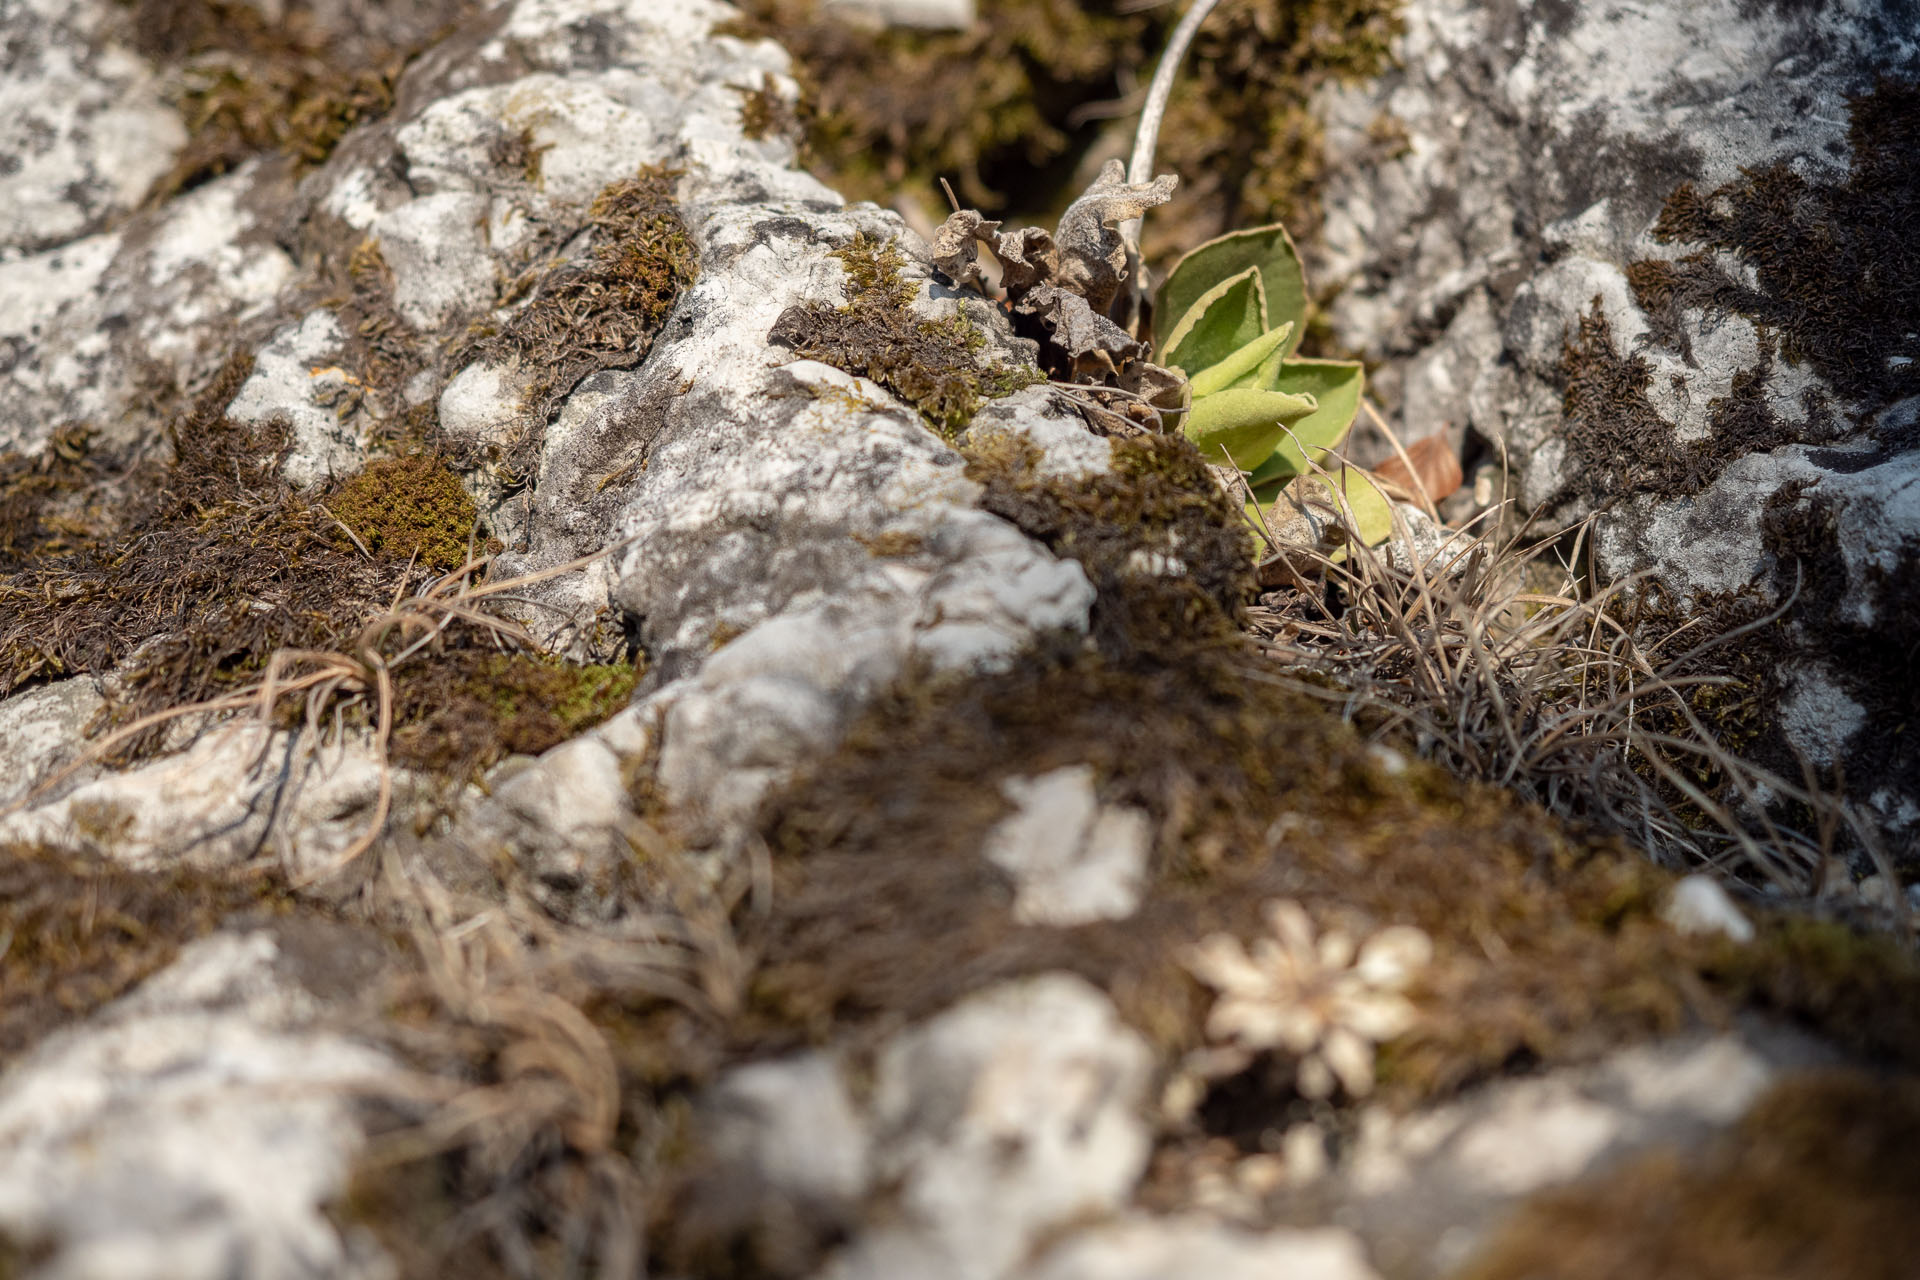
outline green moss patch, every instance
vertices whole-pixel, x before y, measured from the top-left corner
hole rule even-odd
[[[630,664],[573,666],[531,655],[460,648],[446,652],[399,684],[390,759],[400,765],[447,777],[475,777],[508,755],[536,755],[605,720],[628,704],[638,675]]]
[[[442,459],[428,453],[374,460],[330,495],[326,507],[368,550],[385,559],[411,560],[439,568],[454,568],[466,562],[476,546],[477,511],[471,497]]]
[[[905,260],[897,246],[863,233],[834,254],[846,267],[845,303],[838,307],[809,303],[788,308],[776,322],[769,339],[790,347],[799,358],[818,360],[880,384],[914,406],[934,426],[950,436],[964,429],[984,399],[1005,395],[1042,379],[1036,368],[982,366],[979,355],[986,343],[986,335],[962,314],[925,320],[911,310],[917,287],[901,278]]]
[[[536,280],[532,299],[499,330],[472,343],[459,360],[517,361],[535,376],[526,394],[526,405],[542,427],[581,380],[600,369],[633,367],[643,361],[680,294],[697,276],[697,249],[672,197],[678,170],[648,166],[633,177],[612,182],[597,195],[588,212],[593,246],[584,261],[556,266]]]
[[[1628,1275],[1654,1280],[1894,1280],[1911,1274],[1920,1249],[1920,1220],[1911,1210],[1920,1200],[1920,1083],[1834,1071],[1791,1077],[1771,1089],[1729,1135],[1697,1159],[1664,1150],[1638,1158],[1597,1179],[1536,1197],[1475,1261],[1456,1274],[1459,1280],[1606,1280]]]
[[[177,867],[159,872],[136,871],[37,849],[0,845],[0,971],[0,1066],[54,1029],[70,1024],[121,994],[171,960],[184,944],[211,932],[234,911],[276,903],[278,893],[261,880],[246,882]]]

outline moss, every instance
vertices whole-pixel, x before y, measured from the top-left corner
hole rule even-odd
[[[398,76],[417,47],[402,49],[352,33],[331,32],[303,3],[288,4],[279,18],[270,18],[259,6],[230,0],[127,0],[135,48],[152,59],[176,66],[178,102],[188,129],[188,146],[148,196],[155,202],[234,168],[262,152],[283,154],[300,170],[321,164],[351,127],[391,110]],[[473,7],[453,0],[434,6],[448,23]]]
[[[984,399],[1001,396],[1042,379],[1036,368],[982,366],[979,359],[986,337],[967,317],[957,314],[933,320],[921,318],[911,308],[918,288],[901,277],[905,261],[897,246],[862,233],[834,254],[846,268],[845,302],[837,308],[815,303],[790,307],[777,320],[769,339],[790,347],[798,357],[817,360],[878,383],[914,406],[932,424],[950,437],[964,429]]]
[[[279,892],[262,880],[243,881],[179,867],[156,872],[138,871],[34,848],[10,845],[0,847],[0,966],[0,1066],[57,1027],[68,1025],[118,996],[171,960],[184,944],[211,932],[234,911],[279,903]]]
[[[417,557],[420,563],[444,569],[456,568],[468,560],[479,518],[471,496],[441,458],[425,453],[375,460],[329,495],[326,507],[375,555],[404,562]]]
[[[389,753],[396,764],[450,778],[475,779],[508,755],[537,755],[611,716],[628,704],[639,673],[630,664],[570,666],[547,658],[474,649],[452,649],[440,654],[396,684],[395,727]]]
[[[697,273],[697,249],[672,197],[678,170],[649,166],[600,190],[589,208],[590,250],[585,260],[556,266],[537,279],[532,299],[499,330],[472,343],[456,363],[515,360],[534,375],[524,401],[541,429],[580,381],[598,370],[633,367],[643,361],[682,291],[691,285]],[[516,469],[529,469],[539,441],[536,434],[521,452]]]
[[[1886,81],[1851,103],[1851,169],[1843,182],[1814,182],[1781,162],[1704,193],[1684,183],[1667,197],[1654,233],[1663,241],[1701,246],[1683,257],[1629,263],[1626,276],[1657,340],[1692,358],[1683,318],[1690,313],[1743,316],[1760,331],[1761,357],[1710,410],[1705,438],[1678,445],[1648,399],[1652,368],[1638,355],[1619,355],[1597,303],[1566,344],[1562,365],[1565,388],[1561,433],[1579,466],[1574,483],[1595,506],[1629,492],[1684,498],[1708,486],[1728,462],[1793,443],[1823,443],[1845,433],[1883,408],[1920,391],[1920,352],[1912,348],[1910,317],[1920,311],[1920,256],[1905,231],[1920,214],[1920,182],[1909,159],[1920,142],[1920,85]],[[1812,366],[1847,408],[1844,415],[1822,395],[1810,397],[1800,421],[1786,422],[1770,406],[1765,387],[1778,357]]]
[[[1920,1085],[1912,1077],[1882,1081],[1860,1073],[1834,1071],[1792,1076],[1771,1089],[1729,1135],[1695,1158],[1664,1150],[1637,1158],[1600,1178],[1535,1197],[1457,1280],[1597,1280],[1630,1275],[1653,1280],[1800,1280],[1890,1280],[1910,1274],[1920,1249],[1920,1221],[1911,1210],[1920,1200]]]
[[[1214,483],[1198,453],[1180,436],[1146,436],[1112,441],[1112,472],[1073,482],[1040,477],[1038,450],[1010,435],[969,451],[968,475],[985,486],[981,506],[1009,520],[1056,554],[1079,560],[1097,591],[1093,630],[1104,651],[1120,656],[1145,656],[1167,648],[1169,640],[1229,642],[1254,588],[1253,544],[1232,501]]]
[[[757,0],[735,33],[775,35],[793,54],[810,102],[808,147],[827,177],[852,197],[888,203],[902,190],[933,196],[939,177],[952,178],[965,202],[995,217],[1011,216],[1049,225],[1070,198],[1073,176],[1116,119],[1124,118],[1179,16],[1177,10],[1098,0],[983,0],[977,22],[964,32],[873,31],[836,21],[810,0]],[[1374,75],[1387,66],[1398,6],[1385,0],[1240,0],[1223,6],[1203,30],[1171,107],[1160,149],[1161,168],[1182,175],[1182,196],[1147,223],[1149,257],[1159,258],[1236,226],[1276,220],[1310,232],[1316,211],[1311,196],[1322,166],[1319,132],[1308,105],[1330,83]]]
[[[1822,182],[1802,178],[1785,161],[1744,175],[1707,194],[1685,184],[1668,198],[1656,227],[1657,238],[1702,246],[1702,250],[1659,268],[1642,267],[1632,279],[1643,307],[1667,324],[1678,306],[1741,314],[1780,339],[1783,357],[1811,365],[1842,399],[1869,411],[1920,392],[1920,352],[1912,346],[1912,317],[1920,312],[1920,253],[1908,232],[1920,210],[1920,178],[1910,161],[1920,145],[1920,82],[1884,81],[1850,104],[1850,169],[1844,181]]]
[[[34,457],[10,451],[0,454],[0,573],[13,572],[35,557],[69,555],[97,544],[114,520],[97,499],[101,467],[92,454],[93,430],[77,422],[56,429],[44,450]]]
[[[113,538],[63,557],[43,556],[0,578],[0,695],[34,679],[109,670],[142,651],[118,712],[127,717],[202,698],[277,647],[319,648],[358,625],[390,597],[404,575],[400,566],[367,563],[355,550],[340,548],[332,523],[313,504],[292,492],[278,472],[290,444],[284,426],[236,424],[223,411],[251,370],[251,360],[238,356],[226,365],[188,412],[168,427],[175,457],[129,497],[122,528]]]
[[[740,121],[743,137],[757,142],[772,137],[796,137],[800,131],[799,117],[779,92],[771,73],[766,73],[757,87],[732,86],[741,98]]]

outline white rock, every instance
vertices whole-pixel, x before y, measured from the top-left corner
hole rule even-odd
[[[83,748],[82,733],[104,702],[92,681],[83,677],[45,684],[0,701],[0,814],[26,798],[38,785],[79,756]]]
[[[1144,1168],[1151,1140],[1142,1116],[1152,1056],[1138,1035],[1121,1024],[1106,997],[1077,977],[1046,975],[976,995],[924,1025],[899,1034],[880,1051],[874,1088],[875,1176],[898,1189],[899,1219],[860,1236],[825,1271],[836,1280],[912,1275],[922,1280],[986,1280],[1006,1274],[1040,1235],[1061,1224],[1119,1207]]]
[[[0,46],[6,49],[6,74],[0,78],[0,153],[9,163],[0,166],[0,257],[50,247],[97,229],[109,218],[135,207],[188,141],[184,121],[164,100],[163,87],[152,68],[109,37],[119,15],[102,0],[17,0],[0,10]]]
[[[105,773],[54,799],[0,816],[0,843],[12,839],[147,870],[186,859],[205,866],[231,866],[266,852],[278,854],[289,873],[299,875],[327,868],[361,835],[371,817],[378,787],[378,768],[365,745],[323,749],[296,760],[289,755],[290,736],[245,721],[209,730],[190,749],[124,773]]]
[[[290,427],[294,446],[283,466],[283,475],[296,488],[314,488],[337,476],[351,475],[359,470],[364,457],[364,444],[331,404],[347,376],[332,363],[346,340],[334,313],[323,309],[311,312],[298,323],[282,330],[257,354],[254,369],[226,410],[238,422],[257,423],[283,419]]]
[[[779,1190],[804,1201],[852,1203],[869,1189],[870,1134],[848,1095],[839,1065],[826,1054],[811,1053],[792,1058],[752,1064],[727,1074],[702,1105],[710,1119],[700,1132],[709,1157],[748,1168]]]
[[[348,1272],[349,1250],[321,1207],[339,1193],[362,1136],[352,1116],[351,1091],[390,1078],[398,1069],[384,1054],[312,1026],[320,1009],[306,991],[278,972],[271,933],[216,934],[188,947],[173,964],[86,1026],[47,1040],[0,1077],[0,1233],[54,1245],[53,1257],[36,1275],[124,1280],[241,1274],[271,1279]]]
[[[1157,1219],[1135,1216],[1079,1232],[1046,1253],[1038,1263],[1018,1273],[1023,1280],[1245,1280],[1378,1280],[1358,1240],[1349,1232],[1335,1228],[1249,1232],[1198,1217]]]
[[[1683,878],[1674,885],[1668,900],[1661,910],[1661,918],[1678,932],[1685,934],[1719,933],[1739,943],[1751,941],[1755,935],[1754,927],[1732,900],[1718,877],[1707,873],[1694,873]]]
[[[1070,926],[1103,919],[1123,919],[1138,910],[1151,838],[1150,820],[1138,809],[1098,804],[1090,765],[1064,767],[1034,778],[1010,778],[1001,783],[1005,795],[1018,808],[989,832],[983,855],[1015,878],[1014,918],[1022,923]]]

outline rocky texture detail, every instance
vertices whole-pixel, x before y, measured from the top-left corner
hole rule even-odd
[[[0,246],[0,260],[71,242],[137,205],[187,142],[187,128],[165,99],[157,70],[117,40],[118,14],[107,4],[25,0],[0,13],[0,47],[6,48],[4,84],[0,84]]]
[[[246,1274],[267,1277],[362,1274],[377,1258],[343,1238],[320,1208],[337,1190],[360,1141],[351,1099],[393,1077],[399,1068],[386,1054],[316,1025],[326,1006],[342,998],[341,983],[322,983],[324,1001],[299,979],[299,967],[271,928],[219,933],[189,947],[171,967],[82,1027],[52,1036],[0,1078],[0,1233],[47,1264],[39,1274],[77,1277]],[[354,946],[368,940],[349,933],[325,939],[337,976]]]
[[[1920,816],[1911,743],[1914,564],[1920,564],[1913,423],[1920,368],[1911,317],[1920,297],[1920,270],[1893,227],[1911,224],[1919,200],[1910,159],[1920,138],[1920,48],[1911,4],[1879,1],[1840,5],[1474,5],[1418,0],[1405,6],[1398,68],[1370,85],[1327,95],[1327,219],[1316,278],[1340,288],[1330,310],[1336,341],[1385,363],[1372,385],[1396,409],[1408,440],[1444,431],[1484,468],[1512,467],[1520,506],[1568,521],[1600,509],[1596,548],[1608,576],[1648,572],[1663,590],[1659,626],[1705,618],[1705,635],[1786,610],[1750,640],[1745,660],[1717,659],[1704,672],[1734,678],[1732,689],[1695,708],[1724,742],[1797,779],[1800,752],[1876,811],[1895,843],[1908,843]]]
[[[1177,438],[1099,439],[1040,385],[1002,396],[1032,359],[993,306],[952,294],[895,216],[838,201],[754,121],[797,97],[779,49],[712,33],[733,12],[707,0],[518,0],[449,35],[400,80],[391,114],[355,129],[297,188],[262,162],[209,178],[153,210],[0,266],[25,294],[4,406],[7,476],[84,463],[87,424],[124,457],[124,482],[180,489],[143,530],[239,528],[278,559],[219,620],[197,690],[234,687],[298,641],[250,627],[308,607],[294,567],[355,580],[309,679],[393,680],[430,711],[381,737],[320,713],[181,725],[135,761],[96,762],[35,794],[96,712],[176,637],[143,635],[99,660],[26,670],[0,708],[0,865],[24,891],[0,896],[1,962],[34,978],[28,1015],[0,1019],[0,1265],[52,1275],[449,1274],[472,1262],[538,1275],[578,1263],[630,1275],[647,1249],[668,1273],[1106,1280],[1215,1272],[1369,1280],[1436,1204],[1482,1219],[1661,1130],[1692,1139],[1734,1118],[1752,1092],[1699,1087],[1772,1069],[1761,1038],[1644,1050],[1640,1059],[1470,1088],[1519,1060],[1604,1060],[1610,1042],[1769,1003],[1904,1063],[1916,1052],[1909,969],[1846,933],[1761,920],[1748,947],[1663,926],[1658,874],[1356,736],[1268,679],[1233,627],[1253,566],[1232,504]],[[1357,939],[1420,936],[1439,1005],[1343,1038],[1341,1078],[1297,1083],[1381,957]],[[451,642],[461,556],[491,536],[499,606],[555,655]],[[1219,1036],[1177,957],[1216,936],[1278,979]],[[873,294],[906,351],[794,353],[775,333]],[[531,699],[559,729],[461,755],[467,724]],[[1276,900],[1318,923],[1286,974],[1258,918]],[[433,659],[410,668],[358,627],[399,599],[410,612],[379,624]],[[166,339],[163,395],[127,352]],[[1446,1104],[1369,1119],[1359,1095]],[[101,569],[77,593],[127,586]],[[1570,1132],[1559,1162],[1525,1161]]]

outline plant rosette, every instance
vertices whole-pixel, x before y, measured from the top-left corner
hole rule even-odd
[[[1156,326],[1169,325],[1154,343],[1160,362],[1184,374],[1191,387],[1191,404],[1182,431],[1211,462],[1224,456],[1248,478],[1263,525],[1314,534],[1308,541],[1325,541],[1319,531],[1350,526],[1369,546],[1384,541],[1392,531],[1391,507],[1385,491],[1361,470],[1325,463],[1329,453],[1345,439],[1359,409],[1365,373],[1359,362],[1301,358],[1296,353],[1305,320],[1308,287],[1294,246],[1284,227],[1277,224],[1228,234],[1195,248],[1178,261],[1159,290],[1154,311]]]

